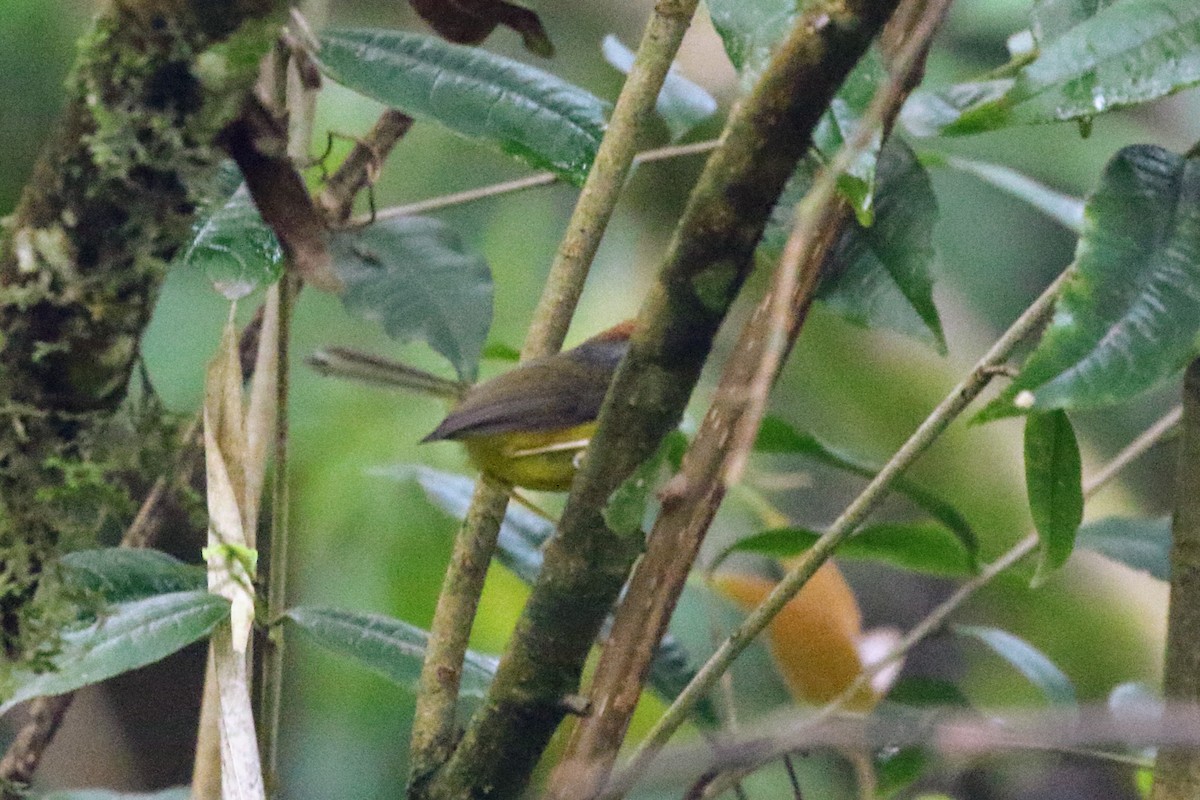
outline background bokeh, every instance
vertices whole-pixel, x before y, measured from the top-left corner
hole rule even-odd
[[[772,400],[774,412],[850,452],[878,461],[887,457],[982,350],[1071,258],[1074,236],[1020,203],[962,174],[933,169],[940,208],[937,301],[951,351],[944,358],[895,335],[862,331],[818,310],[814,315]],[[292,597],[297,602],[370,610],[427,626],[455,525],[411,485],[371,473],[381,466],[417,462],[448,470],[469,470],[455,446],[415,444],[441,417],[438,403],[323,379],[299,365],[293,382]],[[1116,682],[1158,679],[1166,588],[1141,575],[1083,555],[1037,593],[1020,577],[998,583],[963,615],[1011,628],[1045,651],[1072,677],[1083,699],[1102,699]],[[296,641],[289,651],[282,779],[288,799],[394,797],[403,785],[411,698],[387,683]],[[82,695],[43,770],[45,784],[147,788],[187,780],[186,745],[195,720],[198,650]],[[94,5],[76,0],[5,0],[0,28],[0,216],[11,211],[37,151],[55,122],[76,39],[86,28]],[[1186,151],[1200,136],[1200,101],[1193,91],[1146,108],[1099,118],[1087,139],[1071,125],[1038,127],[949,141],[917,141],[915,147],[1004,162],[1066,193],[1084,195],[1117,147],[1139,141]],[[518,347],[576,192],[558,185],[437,212],[488,258],[497,284],[492,341]],[[570,341],[575,341],[635,312],[700,163],[695,157],[645,166],[636,173],[598,256]],[[1018,422],[972,427],[961,421],[915,468],[917,478],[956,502],[978,528],[987,555],[998,553],[1030,528],[1024,505]],[[154,388],[171,408],[188,413],[199,405],[203,371],[229,307],[201,274],[180,269],[170,273],[142,351]],[[376,191],[381,206],[418,200],[526,174],[520,165],[458,139],[431,124],[418,124],[394,151]],[[601,58],[599,42],[610,31],[633,45],[650,2],[541,0],[535,4],[559,50],[546,67],[604,97],[614,98],[621,79]],[[1005,37],[1027,26],[1028,0],[960,0],[929,61],[930,83],[969,78],[1005,60]],[[323,343],[369,348],[447,374],[448,367],[422,346],[396,344],[371,325],[346,316],[337,300],[308,290],[296,312],[296,360]],[[972,700],[986,707],[1039,702],[1036,693],[990,655],[939,640],[913,657],[919,669],[960,678]],[[822,471],[796,476],[802,465],[778,459],[755,462],[748,480],[799,487],[771,494],[780,507],[810,526],[831,521],[858,485]],[[846,571],[859,594],[869,626],[909,624],[947,591],[945,584],[851,564]],[[1153,452],[1089,507],[1089,516],[1166,513],[1172,450]],[[1088,465],[1097,463],[1164,411],[1177,391],[1172,385],[1125,408],[1075,416]],[[1074,766],[998,759],[989,772],[947,765],[974,797],[1026,797]],[[473,640],[479,650],[498,653],[520,609],[525,589],[499,567],[492,572]],[[708,22],[700,19],[686,41],[680,69],[715,94],[726,111],[737,85]],[[361,134],[380,108],[333,85],[321,97],[313,151],[323,150],[326,132]],[[315,21],[423,29],[404,4],[357,1],[309,7]],[[729,621],[731,613],[695,588],[680,613],[679,632],[700,652],[710,647],[713,621]],[[750,716],[781,698],[760,651],[737,676],[743,714]],[[714,530],[715,541],[745,530],[746,518],[734,505]],[[530,62],[513,33],[501,30],[487,48]],[[713,120],[690,137],[709,138],[720,130]],[[758,274],[745,294],[760,292],[765,278]],[[1023,775],[1000,785],[984,776]],[[704,387],[692,413],[702,414]]]

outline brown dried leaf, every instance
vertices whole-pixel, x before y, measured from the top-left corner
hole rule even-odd
[[[245,103],[240,116],[222,132],[221,144],[239,166],[251,196],[263,219],[276,235],[288,258],[289,265],[310,285],[327,292],[338,293],[343,288],[334,271],[327,244],[328,232],[324,217],[317,208],[303,181],[287,154],[287,135],[284,126],[254,97]]]
[[[409,0],[411,7],[438,33],[449,41],[464,44],[476,44],[484,40],[500,24],[515,31],[521,36],[526,49],[540,56],[548,58],[554,56],[554,48],[537,14],[527,8],[500,0]]]

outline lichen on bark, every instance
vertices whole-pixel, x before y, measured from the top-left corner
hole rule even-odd
[[[145,328],[168,264],[189,239],[194,211],[225,155],[214,140],[239,110],[256,77],[258,60],[273,42],[286,4],[269,0],[117,0],[80,43],[78,60],[68,81],[68,104],[56,131],[52,132],[16,208],[0,232],[0,639],[9,662],[36,660],[53,651],[52,625],[36,624],[53,606],[50,587],[37,587],[61,549],[95,542],[106,520],[129,521],[145,463],[144,440],[129,440],[130,427],[113,416],[125,398]],[[172,422],[164,418],[158,430],[171,430]],[[28,603],[37,590],[39,606]]]

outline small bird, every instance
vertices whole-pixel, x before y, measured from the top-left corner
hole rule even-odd
[[[457,401],[448,416],[422,442],[449,440],[462,442],[474,464],[483,472],[513,486],[542,491],[567,491],[572,483],[580,457],[591,438],[603,400],[619,362],[627,351],[635,321],[628,319],[569,350],[524,362],[507,372],[473,386],[445,379],[389,360],[340,348],[328,348],[311,356],[309,362],[318,372],[420,391]]]

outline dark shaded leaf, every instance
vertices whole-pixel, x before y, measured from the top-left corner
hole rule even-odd
[[[665,79],[656,101],[656,110],[667,126],[672,141],[679,140],[699,124],[713,115],[717,109],[717,102],[705,89],[684,77],[672,66]],[[628,74],[634,64],[635,54],[616,37],[610,34],[602,41],[602,52],[607,62],[624,74]]]
[[[323,69],[337,82],[419,119],[432,119],[470,139],[492,145],[539,168],[547,168],[579,186],[584,181],[604,131],[607,105],[586,91],[541,70],[490,53],[400,31],[342,29],[324,32],[319,57]]]
[[[1032,584],[1038,586],[1067,561],[1074,547],[1075,536],[1083,516],[1082,470],[1079,450],[1073,428],[1064,411],[1031,414],[1027,417],[1024,438],[1024,454],[1027,491],[1031,513],[1040,543],[1040,558]]]
[[[762,421],[755,444],[755,450],[762,453],[795,454],[811,458],[819,463],[869,479],[877,474],[878,468],[860,461],[825,444],[809,433],[799,431],[777,417],[767,415]],[[971,526],[953,505],[901,476],[892,483],[892,491],[905,497],[955,534],[974,565],[978,549],[977,541]]]
[[[872,47],[865,54],[849,75],[833,99],[827,112],[822,117],[813,133],[813,144],[821,154],[825,162],[833,159],[839,150],[856,135],[862,117],[866,112],[879,86],[886,82],[887,74],[878,48]],[[874,221],[875,209],[876,170],[883,137],[877,133],[873,138],[871,145],[863,150],[838,179],[838,190],[850,203],[860,225],[869,228]]]
[[[52,659],[57,671],[37,674],[17,671],[13,676],[13,693],[0,706],[1,715],[18,703],[37,696],[62,694],[157,661],[204,637],[220,622],[229,617],[229,602],[222,597],[203,591],[184,591],[148,597],[112,606],[96,621],[63,632],[60,652]]]
[[[1132,568],[1147,572],[1162,581],[1170,580],[1171,519],[1167,517],[1140,519],[1110,517],[1081,526],[1076,537],[1076,546],[1096,552]]]
[[[1083,231],[1076,252],[1076,271],[1062,291],[1052,321],[1016,379],[977,416],[983,421],[1018,414],[1029,409],[1091,409],[1127,400],[1175,375],[1196,351],[1195,343],[1200,327],[1200,163],[1147,144],[1124,148],[1108,163],[1099,187],[1086,203]]]
[[[876,561],[912,571],[941,576],[961,576],[971,574],[977,570],[973,557],[954,534],[940,525],[928,523],[884,523],[866,527],[846,540],[837,550],[838,558]],[[778,559],[794,557],[809,549],[820,536],[819,532],[801,528],[791,527],[765,531],[737,541],[717,556],[708,569],[713,570],[732,553],[753,553]]]
[[[380,615],[320,607],[297,607],[285,612],[285,616],[316,643],[333,653],[352,660],[403,688],[415,691],[418,682],[428,640],[428,632],[402,621]],[[498,659],[468,650],[465,657],[461,676],[460,691],[463,696],[483,698],[494,675]]]
[[[886,698],[887,702],[896,703],[921,708],[942,707],[970,709],[972,704],[956,685],[946,680],[916,675],[901,677],[891,689]]]
[[[1004,659],[1036,687],[1049,702],[1060,705],[1076,705],[1076,696],[1073,684],[1065,674],[1046,656],[1027,642],[1011,633],[992,627],[954,625],[951,629],[958,635],[973,638],[988,646],[991,650]]]
[[[493,285],[490,270],[482,256],[467,251],[456,233],[445,224],[432,218],[404,217],[382,220],[366,228],[337,232],[331,244],[337,274],[344,285],[342,300],[348,310],[368,320],[379,322],[390,336],[401,340],[422,339],[451,362],[461,380],[472,381],[477,374],[479,358],[492,318]]]

